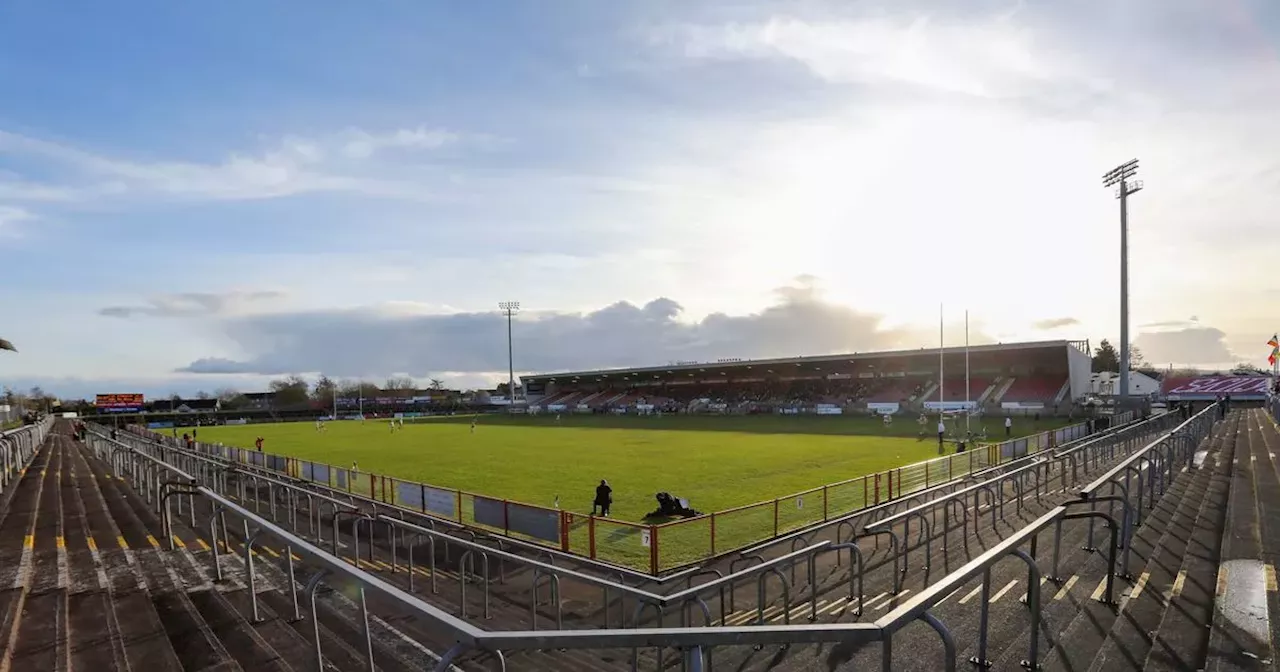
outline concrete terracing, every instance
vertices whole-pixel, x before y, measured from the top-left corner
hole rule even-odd
[[[242,557],[244,529],[232,523],[220,564],[223,580],[214,571],[209,507],[199,499],[174,518],[172,548],[154,506],[59,427],[4,496],[0,522],[0,672],[34,670],[315,670],[315,627],[304,600],[297,620],[287,572],[289,552],[273,539],[256,545],[256,622]],[[1108,575],[1104,547],[1109,531],[1084,520],[1064,520],[1057,576],[1051,576],[1052,532],[1039,540],[1042,615],[1037,664],[1055,670],[1250,668],[1271,660],[1276,631],[1275,535],[1280,533],[1280,432],[1260,410],[1236,410],[1218,425],[1191,462],[1146,509],[1131,546],[1130,577],[1117,580],[1116,604],[1101,603]],[[780,581],[770,578],[761,603],[755,578],[703,597],[716,625],[874,621],[1056,506],[1078,496],[1065,478],[1037,496],[1017,497],[1010,483],[999,489],[1008,502],[995,521],[984,499],[965,500],[964,506],[980,523],[941,531],[938,512],[929,546],[913,533],[907,570],[897,594],[887,543],[859,541],[867,560],[862,595],[850,596],[849,563],[830,552],[819,557],[811,583],[805,565],[784,568],[791,594],[784,607]],[[567,576],[561,581],[558,611],[544,581],[535,605],[531,566],[517,559],[490,562],[487,601],[478,560],[464,597],[459,562],[462,546],[437,543],[432,570],[424,541],[414,541],[414,570],[407,571],[408,541],[378,526],[371,560],[366,526],[361,530],[363,559],[353,562],[354,532],[349,522],[339,528],[338,552],[352,564],[484,629],[499,630],[555,629],[558,615],[565,628],[597,628],[632,621],[637,602]],[[1027,566],[1013,559],[994,564],[985,597],[978,578],[958,588],[930,611],[954,633],[960,666],[972,658],[998,669],[1018,669],[1030,645]],[[374,666],[380,670],[430,670],[453,641],[430,621],[376,592],[366,593]],[[798,645],[719,647],[712,658],[720,670],[879,669],[880,645]],[[365,670],[368,647],[355,593],[340,583],[322,589],[316,607],[325,670]],[[507,670],[625,670],[631,668],[631,650],[515,651],[504,657]],[[937,634],[921,624],[898,631],[894,638],[894,670],[939,670],[947,666]],[[286,522],[299,502],[230,470],[238,504]],[[679,651],[641,650],[640,669],[680,669]],[[482,651],[457,661],[462,670],[497,670],[499,658]],[[660,619],[646,609],[639,625],[679,626],[685,617],[673,607]],[[736,555],[712,564],[722,573],[752,565]],[[300,590],[314,573],[297,557],[294,589]],[[645,588],[665,596],[690,585],[684,580]],[[806,544],[837,540],[838,528],[810,534]],[[982,600],[988,605],[985,650],[979,645]],[[700,608],[688,611],[688,625],[703,625]],[[605,578],[609,571],[580,565],[578,571]],[[762,561],[786,554],[784,547],[762,553]],[[506,544],[507,551],[532,558],[538,555]]]

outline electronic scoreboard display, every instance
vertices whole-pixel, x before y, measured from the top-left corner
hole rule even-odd
[[[108,411],[134,411],[139,410],[143,407],[144,401],[144,394],[124,393],[126,394],[98,394],[96,397],[95,406],[100,409]]]

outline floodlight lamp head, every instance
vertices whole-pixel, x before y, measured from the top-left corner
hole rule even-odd
[[[1109,171],[1103,175],[1103,180],[1104,186],[1112,186],[1136,175],[1138,167],[1138,159],[1135,158]]]
[[[520,307],[520,303],[517,301],[506,301],[502,302],[499,302],[498,307],[499,305],[500,310],[511,312],[518,311]]]

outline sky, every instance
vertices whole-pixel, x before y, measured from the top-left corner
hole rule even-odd
[[[945,304],[946,342],[962,343],[966,309],[973,342],[1119,337],[1119,206],[1102,173],[1135,157],[1144,189],[1129,200],[1132,334],[1149,363],[1209,367],[1266,362],[1265,342],[1280,326],[1280,133],[1280,5],[1266,0],[1031,0],[480,2],[49,2],[8,0],[0,11],[0,331],[20,352],[0,352],[0,384],[78,397],[102,392],[189,393],[220,388],[262,389],[273,376],[292,373],[378,380],[397,373],[472,388],[506,378],[505,300],[522,304],[512,326],[515,369],[527,372],[936,345],[939,304]]]

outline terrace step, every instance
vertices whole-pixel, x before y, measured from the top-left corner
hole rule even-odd
[[[1148,555],[1154,562],[1166,555],[1158,549],[1184,535],[1183,526],[1194,515],[1198,515],[1211,500],[1213,471],[1205,469],[1192,474],[1185,474],[1174,483],[1189,481],[1187,492],[1163,498],[1161,505],[1178,502],[1172,516],[1158,535],[1151,535],[1145,525],[1135,533],[1133,553],[1136,561],[1130,570],[1138,573],[1137,580],[1144,584],[1137,603],[1131,597],[1136,585],[1130,582],[1131,589],[1127,598],[1117,594],[1118,605],[1107,605],[1092,600],[1083,604],[1079,612],[1057,636],[1055,646],[1043,662],[1044,670],[1086,670],[1092,665],[1104,666],[1108,669],[1120,669],[1124,665],[1131,664],[1122,653],[1115,653],[1114,645],[1122,645],[1135,635],[1132,625],[1118,617],[1130,608],[1145,608],[1145,601],[1156,596],[1155,586],[1148,588],[1150,573],[1144,581],[1141,574],[1156,566],[1146,561]],[[1206,445],[1211,455],[1226,454],[1234,449],[1230,441],[1231,427],[1219,425]],[[1107,643],[1110,636],[1119,637],[1114,644]],[[1151,538],[1159,540],[1152,549]],[[1151,618],[1143,613],[1143,623]]]
[[[1280,616],[1274,610],[1276,595],[1275,567],[1270,563],[1280,549],[1280,522],[1277,518],[1280,501],[1280,486],[1270,450],[1276,428],[1259,408],[1231,412],[1242,419],[1237,439],[1247,451],[1238,453],[1233,463],[1230,497],[1220,554],[1212,625],[1204,668],[1213,672],[1270,668],[1275,654],[1273,643],[1275,627],[1269,619]]]

